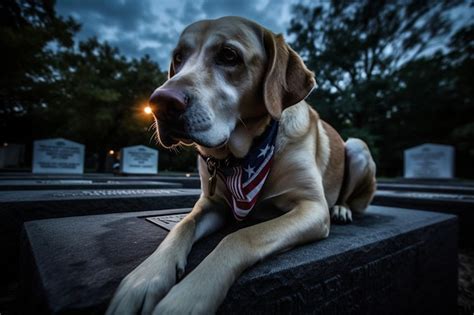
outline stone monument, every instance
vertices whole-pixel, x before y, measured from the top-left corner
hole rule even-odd
[[[34,173],[51,174],[82,174],[84,171],[84,156],[85,148],[82,144],[61,138],[57,138],[53,139],[47,139],[34,141],[33,150],[33,161],[32,172]]]
[[[141,145],[126,147],[121,150],[121,158],[120,169],[121,173],[128,174],[158,174],[158,150],[157,150]]]
[[[432,144],[424,144],[405,150],[404,155],[404,178],[454,178],[454,147],[446,145]]]
[[[362,218],[355,218],[352,224],[331,226],[330,236],[323,241],[309,243],[272,256],[249,268],[238,277],[218,309],[216,314],[455,314],[457,309],[457,218],[452,215],[432,212],[371,206]],[[148,217],[161,217],[162,223],[174,224],[190,209],[119,213],[30,221],[25,223],[23,236],[20,275],[23,300],[19,303],[23,314],[103,314],[121,280],[156,249],[168,232],[168,228],[149,223]],[[221,239],[241,226],[235,222],[194,244],[187,259],[186,274],[190,273],[217,245]],[[243,224],[247,226],[258,222],[249,220]]]
[[[17,167],[24,162],[25,145],[21,144],[15,144],[3,143],[3,145],[0,145],[0,168],[9,167]]]

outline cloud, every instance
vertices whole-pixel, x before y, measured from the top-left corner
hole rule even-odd
[[[238,15],[254,20],[277,33],[285,33],[290,19],[290,7],[298,0],[242,0],[238,1],[232,0],[227,1],[217,0],[173,0],[161,1],[145,0],[141,1],[131,0],[65,0],[57,2],[57,12],[63,16],[71,16],[83,25],[77,39],[82,40],[94,36],[101,40],[107,41],[120,49],[121,53],[130,58],[139,58],[147,54],[154,60],[158,62],[162,69],[167,69],[170,54],[179,37],[180,32],[188,25],[198,20],[216,18],[228,15]]]

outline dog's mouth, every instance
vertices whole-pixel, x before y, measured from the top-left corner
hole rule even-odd
[[[182,129],[170,126],[162,122],[158,122],[157,128],[158,140],[164,147],[169,148],[180,145],[181,144],[190,145],[194,142],[191,136],[186,132]]]
[[[195,144],[207,148],[219,148],[227,144],[229,138],[220,139],[216,142],[211,140],[206,137],[200,136],[200,134],[187,131],[183,126],[179,126],[162,122],[158,122],[158,137],[159,141],[164,147],[169,148],[175,147],[181,145],[191,145]]]

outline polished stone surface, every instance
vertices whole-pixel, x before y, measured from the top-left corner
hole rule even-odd
[[[18,262],[20,243],[20,234],[23,223],[30,220],[86,215],[135,211],[154,210],[187,207],[192,207],[200,195],[200,190],[196,189],[110,189],[106,190],[50,190],[27,191],[0,191],[0,250],[2,258],[0,262],[0,290],[4,284],[14,281],[18,272]]]
[[[329,238],[276,255],[248,269],[233,285],[219,310],[221,314],[268,313],[277,314],[300,313],[343,314],[447,314],[456,312],[457,284],[457,221],[455,216],[439,213],[372,206],[364,217],[355,219],[352,224],[333,226]],[[23,237],[23,306],[35,305],[34,311],[58,314],[102,314],[121,279],[151,254],[166,235],[167,231],[147,221],[146,217],[167,214],[182,213],[187,210],[172,210],[165,212],[152,211],[63,218],[26,222]],[[195,245],[189,256],[187,272],[191,270],[213,249],[223,236],[239,227],[233,226],[226,230],[204,239]]]

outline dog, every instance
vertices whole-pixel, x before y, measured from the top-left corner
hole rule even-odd
[[[198,151],[202,194],[190,213],[173,228],[155,252],[122,280],[107,310],[107,314],[208,314],[216,312],[230,287],[244,270],[271,255],[304,243],[317,241],[329,236],[331,220],[347,222],[352,220],[352,214],[361,215],[372,200],[376,187],[375,173],[376,167],[367,146],[362,140],[351,138],[345,142],[331,126],[319,118],[318,113],[304,101],[316,84],[313,72],[308,69],[298,54],[286,44],[282,35],[276,35],[255,22],[239,17],[225,17],[214,20],[203,20],[190,25],[182,33],[172,56],[168,80],[153,92],[150,101],[156,116],[159,140],[163,146],[194,145]],[[239,230],[226,236],[210,254],[190,273],[182,279],[188,255],[194,243],[224,226],[230,212],[238,220],[245,220],[249,214],[260,218],[262,222]]]

